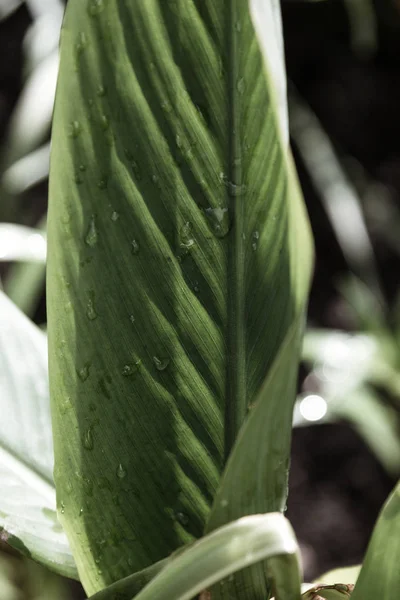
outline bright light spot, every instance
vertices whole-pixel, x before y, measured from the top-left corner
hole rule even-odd
[[[33,259],[41,260],[45,259],[46,255],[46,241],[44,237],[38,233],[30,235],[27,241],[27,245],[32,258]]]
[[[309,395],[301,400],[299,408],[300,412],[304,419],[311,421],[317,421],[323,418],[327,411],[327,404],[325,400],[321,396],[317,395]]]

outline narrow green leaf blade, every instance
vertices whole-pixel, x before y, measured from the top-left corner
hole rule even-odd
[[[276,595],[276,600],[300,600],[300,577],[299,554],[296,538],[289,522],[280,513],[272,513],[265,515],[254,515],[240,519],[221,528],[203,538],[173,560],[136,596],[136,600],[190,600],[219,581],[223,587],[226,579],[236,571],[266,559],[269,568],[268,575]],[[126,580],[94,595],[90,600],[111,600],[116,597],[130,598],[129,594],[131,577]]]
[[[67,530],[85,587],[91,593],[157,561],[202,535],[226,460],[292,323],[300,318],[309,281],[311,250],[307,223],[278,119],[274,96],[246,1],[183,0],[69,1],[62,36],[60,77],[56,102],[50,187],[48,291],[51,389],[54,413],[57,492],[66,509],[60,517]],[[297,349],[291,356],[290,374],[297,370]],[[62,411],[67,398],[71,409]]]
[[[54,571],[72,578],[78,578],[74,562],[67,539],[57,519],[55,490],[52,477],[53,461],[53,446],[48,388],[46,336],[22,314],[4,294],[0,292],[0,487],[0,538],[24,554],[44,564]]]
[[[373,532],[367,551],[354,591],[351,596],[352,600],[397,600],[400,593],[400,571],[399,567],[400,545],[400,483],[398,483],[383,508]]]

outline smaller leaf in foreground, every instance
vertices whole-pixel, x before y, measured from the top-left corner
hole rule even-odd
[[[400,548],[400,481],[390,496],[383,508],[374,529],[364,562],[352,596],[352,600],[397,600],[400,596],[400,570],[399,566]]]
[[[267,558],[268,574],[276,600],[300,600],[300,573],[298,547],[294,533],[287,519],[279,513],[264,514],[245,517],[218,529],[195,543],[167,564],[160,574],[156,577],[136,596],[135,600],[188,600],[235,572]],[[132,600],[128,594],[131,590],[130,584],[135,575],[121,582],[117,592],[115,584],[91,597],[91,600],[113,600],[117,598],[124,600]]]
[[[76,566],[66,536],[57,520],[55,491],[52,475],[54,461],[48,386],[47,361],[47,344],[45,335],[22,314],[4,294],[0,292],[0,484],[0,540],[58,573],[78,580]]]

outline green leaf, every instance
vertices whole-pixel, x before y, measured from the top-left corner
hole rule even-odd
[[[348,584],[355,584],[360,573],[361,565],[356,565],[349,567],[340,567],[323,574],[314,581],[318,582],[322,582],[324,584],[333,584],[341,582]]]
[[[51,391],[55,440],[57,494],[65,509],[60,518],[68,534],[85,588],[90,594],[161,559],[202,535],[224,468],[237,437],[288,332],[297,341],[309,283],[311,256],[309,231],[291,160],[279,125],[274,94],[253,27],[248,2],[204,0],[69,1],[62,34],[60,72],[54,122],[50,188],[48,290]],[[282,446],[287,453],[293,397],[280,404],[285,424]],[[286,375],[291,382],[298,365],[298,343],[285,353]],[[286,481],[286,460],[276,465],[278,481]],[[242,503],[240,516],[251,510],[251,500]],[[261,17],[256,23],[258,31],[263,29]]]
[[[139,600],[189,600],[219,581],[220,586],[224,586],[234,572],[264,559],[268,559],[268,576],[271,581],[277,600],[300,600],[300,572],[298,547],[294,533],[288,521],[280,513],[272,513],[265,515],[254,515],[240,519],[215,531],[194,544],[168,564],[134,599]],[[124,582],[120,582],[93,596],[90,600],[111,600],[117,597],[129,600],[133,595],[130,587],[132,578],[127,578]]]
[[[357,600],[398,600],[400,592],[400,571],[399,566],[400,544],[400,481],[390,496],[383,508],[374,529],[360,573],[351,599]]]
[[[54,571],[69,577],[78,578],[73,558],[65,535],[57,519],[55,491],[52,477],[53,461],[53,446],[48,388],[46,336],[22,314],[4,294],[0,292],[0,483],[1,487],[0,502],[0,538],[24,554],[42,563]]]

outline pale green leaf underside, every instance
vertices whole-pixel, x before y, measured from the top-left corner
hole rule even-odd
[[[268,576],[276,594],[277,600],[300,600],[300,576],[299,553],[296,539],[289,522],[280,513],[271,513],[266,515],[254,515],[242,518],[219,529],[200,540],[173,560],[137,595],[131,592],[130,578],[116,584],[92,597],[92,600],[111,600],[118,597],[128,600],[133,597],[138,600],[190,600],[216,583],[223,587],[234,572],[266,559],[269,569]]]
[[[268,81],[246,1],[185,0],[69,1],[62,35],[61,64],[53,134],[49,223],[49,318],[51,385],[54,414],[57,491],[66,509],[60,516],[70,538],[86,591],[93,592],[170,554],[174,549],[202,535],[226,459],[290,326],[302,314],[311,269],[308,231],[291,166],[281,143]],[[297,343],[287,363],[291,374],[297,369]],[[266,510],[278,510],[272,501]],[[284,438],[291,427],[288,419]]]
[[[47,358],[47,345],[45,335],[30,322],[11,302],[4,294],[0,292],[0,499],[0,538],[24,554],[44,564],[54,571],[70,577],[78,578],[76,569],[67,539],[57,519],[55,490],[52,478],[53,460],[53,448],[48,387]]]
[[[383,508],[373,532],[354,591],[351,598],[355,600],[397,600],[400,592],[400,571],[399,567],[400,545],[400,483],[398,483]]]

